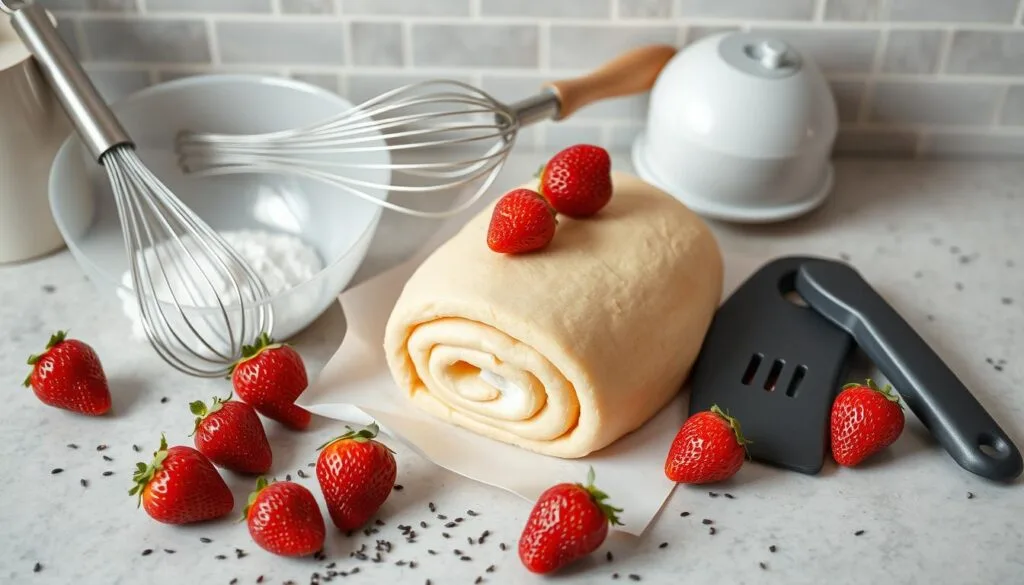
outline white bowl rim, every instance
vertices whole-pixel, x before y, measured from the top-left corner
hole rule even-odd
[[[216,73],[190,76],[159,83],[139,90],[112,102],[109,107],[113,110],[118,106],[184,87],[195,85],[208,85],[225,82],[247,82],[261,84],[277,85],[327,98],[342,106],[355,107],[352,103],[340,95],[306,82],[272,75],[233,73]],[[275,295],[271,295],[261,302],[248,306],[255,307],[272,302],[299,288],[321,279],[337,264],[344,260],[360,247],[369,232],[375,230],[383,210],[382,206],[376,206],[375,211],[365,226],[347,250],[329,263],[325,262],[321,269],[306,280]],[[136,291],[123,285],[120,280],[98,265],[74,242],[66,242],[69,248],[77,252],[76,259],[86,263],[116,287],[115,291],[134,295]],[[76,141],[81,144],[81,137],[75,132],[68,136],[59,149],[54,161]],[[198,312],[211,311],[220,311],[218,307],[200,307],[181,304],[182,309]],[[148,299],[162,305],[172,304],[158,299],[153,294],[145,293]],[[56,170],[56,163],[51,168],[48,184],[52,184]],[[57,220],[59,229],[62,222]],[[53,191],[48,189],[51,196]]]

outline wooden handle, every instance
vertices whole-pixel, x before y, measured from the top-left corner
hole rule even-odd
[[[641,93],[650,90],[662,69],[678,50],[672,45],[649,45],[623,53],[585,76],[545,83],[544,87],[552,89],[557,93],[561,105],[557,119],[567,118],[581,108],[599,100]]]

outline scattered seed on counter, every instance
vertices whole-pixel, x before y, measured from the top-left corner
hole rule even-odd
[[[628,576],[630,580],[635,581],[640,581],[641,579],[641,577],[639,575],[635,574],[629,574]]]
[[[619,579],[619,573],[616,572],[612,574],[612,579],[616,579],[615,580]]]
[[[56,475],[62,473],[64,470],[61,468],[55,468],[51,470],[51,474],[54,475]]]
[[[446,529],[447,528],[453,528],[457,526],[457,523],[453,522],[449,522],[445,524]]]
[[[302,469],[298,469],[297,472],[298,477],[303,478],[307,478],[308,476]]]
[[[141,447],[135,444],[133,444],[132,447],[133,451],[137,452],[141,452]]]
[[[728,499],[735,499],[735,497],[733,494],[729,493],[725,492],[727,493],[723,493],[724,497],[725,497]]]
[[[154,550],[150,549],[144,549],[141,554],[143,556],[148,556],[152,554]]]
[[[471,509],[466,511],[467,515],[472,516],[470,517],[475,517],[479,515],[477,512]]]
[[[606,561],[609,562],[613,562],[614,559],[612,551],[607,551],[605,557],[606,555]]]
[[[316,465],[315,462],[309,462],[311,463],[307,463],[307,467],[310,468],[315,468]]]
[[[964,287],[963,283],[959,282],[956,282],[954,285],[956,290],[959,291],[963,291],[964,289]]]
[[[975,496],[976,495],[972,492],[967,492],[967,499],[973,499]]]
[[[773,544],[769,546],[769,552],[774,553],[777,551],[777,546]]]
[[[162,397],[160,400],[161,403],[165,403],[169,402],[169,398],[167,397]]]
[[[42,571],[43,567],[41,563],[37,562],[34,564],[33,571],[34,573],[38,573]]]
[[[507,545],[503,542],[501,543],[499,543],[499,549],[502,551],[506,551],[507,549]]]
[[[680,513],[680,517],[686,517],[690,516],[690,512],[686,511],[684,511]]]
[[[479,576],[475,579],[474,584],[474,585],[478,585],[482,583],[483,583],[484,580],[482,576]]]
[[[710,528],[709,526],[709,535],[715,535],[716,533],[717,532],[715,527],[711,526]]]
[[[476,544],[475,540],[471,537],[467,537],[467,541],[470,546],[471,546]]]
[[[236,578],[232,578],[229,583],[229,585],[235,585],[238,583],[238,579]]]
[[[351,575],[357,574],[360,572],[360,568],[359,567],[355,567],[348,573]]]
[[[450,534],[446,532],[442,532],[442,537],[446,539],[448,539],[450,538]]]
[[[382,519],[378,518],[375,520],[375,524],[378,526],[384,526],[386,523]]]
[[[436,511],[436,507],[434,503],[433,502],[429,502],[428,504],[428,508],[431,513],[435,513]]]
[[[47,285],[43,285],[42,288],[43,292],[44,292],[48,294],[52,294],[56,291],[56,287],[52,285],[48,284]]]
[[[959,254],[961,250],[958,246],[951,246],[948,251],[952,254]]]
[[[80,478],[80,485],[84,488],[88,487],[89,483],[87,479],[82,478],[81,480]]]
[[[404,566],[407,564],[406,561],[402,560],[398,560],[400,561],[396,561],[395,564],[397,566]]]
[[[420,521],[419,526],[424,529],[428,528],[428,524],[424,521]]]
[[[429,578],[425,580],[425,585],[432,585],[432,583],[430,579]]]
[[[854,532],[855,537],[856,536],[860,536],[864,534],[865,532],[865,530],[858,530]]]
[[[709,497],[713,498],[717,498],[719,495],[718,493],[713,491],[709,491],[708,493]]]
[[[455,556],[462,556],[463,554],[463,552],[459,549],[453,549],[453,552]]]
[[[485,570],[486,573],[493,573],[496,569],[495,565],[491,564],[493,565],[489,565]]]
[[[243,549],[237,548],[235,550],[236,558],[239,559],[246,557],[248,553],[246,553]]]
[[[767,564],[764,562],[759,562],[759,567],[763,570],[767,570]]]
[[[108,471],[104,471],[102,474],[102,476],[107,477],[114,475],[114,472],[109,470]]]
[[[213,540],[209,538],[205,537],[200,537],[199,539],[201,543],[208,544],[213,542]]]
[[[400,484],[396,484],[393,489],[396,491],[402,491],[404,488],[404,486]]]
[[[460,557],[461,562],[462,561],[467,561],[465,562],[472,561],[471,557],[464,555]]]
[[[702,520],[702,524],[706,525],[710,525],[713,524],[713,520],[706,518]]]
[[[256,583],[261,583],[265,580],[264,579],[263,575],[257,576]]]
[[[175,550],[171,549],[163,549],[166,554],[175,554],[176,552]]]
[[[216,555],[215,558],[217,560],[226,560],[227,558],[227,556],[223,555]]]
[[[1011,305],[1013,301],[1013,299],[1009,297],[1002,297],[1001,301],[1003,305]]]
[[[326,569],[334,569],[336,566],[336,562],[332,562],[325,566]]]
[[[437,517],[440,520],[447,520],[448,518],[446,515],[442,514],[438,514]]]
[[[455,522],[458,523],[462,523],[464,520],[465,519],[461,517],[457,517],[456,519],[455,517]]]
[[[285,479],[287,481],[292,481],[292,479],[291,474],[286,474]]]
[[[103,455],[102,457],[104,461],[111,462],[115,461],[113,459],[107,455]]]
[[[432,555],[436,555],[437,553],[436,551],[432,549],[428,549],[427,552],[428,554]]]
[[[409,566],[411,569],[415,569],[417,566],[417,562],[415,561],[411,561],[409,562]]]
[[[79,448],[77,444],[73,443],[70,443],[66,445],[68,449],[76,450]]]
[[[663,542],[657,547],[660,549],[664,549],[668,547],[668,542]]]
[[[108,445],[104,444],[100,444],[96,446],[96,450],[99,451],[103,451],[107,449],[108,447]]]

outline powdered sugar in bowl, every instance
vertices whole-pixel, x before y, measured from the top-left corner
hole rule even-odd
[[[172,141],[181,130],[250,134],[296,127],[345,111],[352,105],[338,95],[298,81],[253,75],[207,75],[171,81],[143,90],[111,106],[134,140],[140,157],[167,186],[246,258],[272,291],[275,338],[286,339],[306,327],[327,309],[352,278],[363,261],[381,215],[381,207],[349,195],[325,183],[296,176],[249,174],[202,177],[182,175],[177,166]],[[90,279],[100,288],[119,298],[136,336],[143,335],[137,316],[117,210],[103,168],[93,162],[75,135],[60,148],[51,170],[49,199],[57,225],[69,248]],[[389,184],[389,154],[382,150],[345,154],[372,168],[352,169],[355,178],[378,184]],[[186,308],[192,322],[205,313],[219,310],[212,299],[195,299]],[[156,283],[154,294],[161,301],[169,301],[174,283]],[[383,189],[372,195],[385,200],[388,194]]]

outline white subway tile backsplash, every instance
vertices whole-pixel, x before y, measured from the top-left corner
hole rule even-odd
[[[1019,126],[1024,126],[1024,86],[1018,85],[1009,88],[1006,97],[1001,114],[1000,123],[1004,125]]]
[[[946,159],[1011,159],[1018,160],[1024,156],[1024,135],[1008,135],[979,132],[936,132],[928,134],[923,140],[920,155],[925,158]]]
[[[304,72],[294,71],[289,75],[292,79],[306,83],[336,93],[340,93],[339,76],[332,74],[306,73]]]
[[[393,74],[349,74],[346,81],[347,89],[345,96],[354,103],[359,103],[379,96],[387,92],[409,84],[443,78],[468,83],[472,81],[468,76],[456,74],[442,74],[434,75],[411,73],[397,73]]]
[[[37,0],[42,6],[49,10],[56,11],[85,11],[108,12],[133,12],[137,10],[137,5],[136,0]]]
[[[913,158],[916,153],[919,137],[917,133],[901,130],[850,128],[841,128],[837,135],[833,150],[835,156],[848,157]]]
[[[550,54],[551,66],[556,69],[578,69],[595,67],[625,51],[646,44],[660,44],[665,43],[675,45],[678,29],[670,26],[610,26],[606,25],[592,26],[562,25],[553,24],[550,30]]]
[[[870,114],[870,121],[879,123],[953,125],[987,124],[991,120],[1003,90],[1001,86],[993,84],[932,83],[894,82],[884,81],[875,85]]]
[[[573,145],[582,143],[595,144],[603,144],[602,126],[595,123],[577,123],[569,121],[553,122],[547,124],[544,129],[544,148],[552,155],[558,151]]]
[[[893,30],[889,32],[887,45],[881,69],[884,73],[909,74],[919,74],[934,73],[937,69],[942,41],[945,33],[934,30]]]
[[[403,35],[401,25],[397,23],[353,22],[351,26],[352,44],[353,49],[352,60],[354,66],[401,66],[403,62]]]
[[[635,140],[643,131],[644,126],[642,124],[618,125],[611,126],[607,147],[620,150],[627,150],[631,149]]]
[[[964,30],[955,32],[946,69],[948,73],[964,75],[1024,75],[1024,32],[1004,32]]]
[[[413,42],[412,51],[413,65],[433,67],[460,67],[535,68],[539,66],[539,27],[535,25],[459,24],[418,24],[413,26],[412,33]]]
[[[608,19],[611,14],[611,0],[481,0],[481,13],[484,17],[491,16],[510,16],[540,18],[581,18]]]
[[[890,0],[889,19],[895,21],[912,21],[973,22],[1012,23],[1020,0]]]
[[[867,73],[871,71],[880,35],[879,31],[854,29],[836,29],[822,30],[800,29],[770,29],[755,27],[754,30],[774,35],[791,44],[805,57],[812,59],[826,74],[853,73]]]
[[[185,19],[167,19],[155,20],[98,18],[81,21],[84,41],[92,61],[131,63],[206,63],[210,61],[209,42],[205,23],[201,20]]]
[[[147,10],[151,12],[189,12],[212,13],[270,13],[272,9],[270,0],[146,0]]]
[[[470,0],[341,0],[341,6],[343,14],[381,14],[407,16],[468,16]]]
[[[150,82],[149,71],[94,70],[86,67],[88,76],[102,96],[108,103],[112,103],[149,86]]]
[[[81,60],[83,56],[81,48],[81,42],[75,29],[75,21],[69,19],[57,17],[57,27],[58,33],[73,55],[77,58]]]
[[[322,65],[345,65],[344,41],[345,31],[341,22],[263,22],[216,22],[215,26],[221,62],[227,63]]]
[[[858,21],[873,21],[885,19],[885,4],[887,0],[826,0],[824,16],[825,20]]]
[[[672,16],[673,8],[673,0],[616,0],[618,3],[618,14],[620,18],[650,18],[654,19],[663,18],[668,18]]]
[[[831,81],[830,86],[836,105],[840,123],[856,123],[865,91],[866,83],[859,81]]]
[[[813,18],[817,0],[676,0],[676,14],[682,17],[703,17],[757,19],[786,20],[809,20]]]
[[[288,14],[331,14],[337,12],[336,0],[279,0],[282,13]]]

